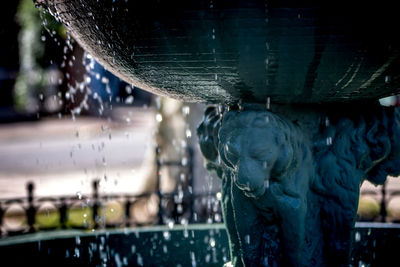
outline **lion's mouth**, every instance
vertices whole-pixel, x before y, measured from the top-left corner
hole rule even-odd
[[[252,189],[252,188],[247,187],[243,187],[241,188],[238,184],[239,190],[240,188],[247,197],[258,198],[262,196],[264,194],[265,190],[264,186]]]
[[[264,195],[266,188],[265,183],[259,182],[263,180],[261,179],[251,179],[248,177],[241,177],[241,180],[236,173],[233,177],[235,184],[247,197],[258,198]]]

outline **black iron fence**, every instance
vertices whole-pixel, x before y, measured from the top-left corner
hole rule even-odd
[[[188,195],[180,192],[166,193],[154,192],[137,195],[100,195],[98,191],[98,181],[93,181],[93,193],[89,195],[82,195],[51,197],[34,197],[34,183],[27,184],[28,196],[24,198],[6,199],[0,200],[0,226],[1,236],[7,236],[46,230],[63,229],[85,229],[89,230],[163,224],[187,223],[220,222],[222,217],[217,194]]]
[[[27,197],[10,199],[0,199],[0,236],[7,236],[46,230],[63,229],[79,229],[94,230],[98,229],[167,224],[178,224],[212,222],[221,222],[222,218],[219,200],[219,193],[211,192],[204,194],[194,194],[192,184],[193,168],[192,151],[188,148],[188,154],[184,161],[167,161],[160,159],[160,148],[156,148],[156,171],[157,183],[155,191],[137,195],[129,194],[110,194],[104,195],[99,193],[99,180],[94,180],[92,184],[92,193],[88,195],[77,194],[72,196],[42,197],[36,197],[34,193],[35,186],[34,182],[27,183]],[[162,192],[160,184],[162,175],[161,170],[165,168],[175,167],[180,168],[187,179],[179,192]]]
[[[0,237],[47,230],[62,229],[83,229],[90,230],[150,225],[222,222],[222,217],[220,203],[220,193],[214,192],[203,194],[193,194],[193,170],[192,153],[189,148],[186,160],[176,161],[167,161],[160,159],[160,148],[156,148],[156,174],[157,182],[155,191],[137,195],[129,194],[113,194],[104,195],[99,193],[99,180],[94,180],[92,184],[92,193],[88,195],[77,194],[72,196],[42,197],[36,197],[34,193],[35,183],[27,183],[27,197],[10,199],[0,199]],[[400,196],[400,190],[388,189],[385,183],[379,190],[365,190],[361,191],[361,197],[369,197],[375,201],[375,207],[380,206],[372,212],[362,212],[358,214],[358,221],[364,221],[399,222],[395,215],[388,212],[388,206],[396,197]],[[179,167],[187,178],[178,192],[162,192],[160,184],[162,168]],[[400,218],[400,204],[398,214]]]
[[[0,199],[0,236],[7,236],[56,229],[83,229],[90,230],[110,228],[118,228],[149,225],[222,222],[222,217],[220,203],[220,193],[194,194],[189,190],[178,192],[163,193],[159,190],[152,192],[137,195],[129,194],[113,194],[103,195],[99,193],[99,180],[94,180],[92,186],[92,193],[88,195],[77,194],[72,196],[44,197],[36,197],[34,193],[35,183],[27,183],[27,197],[10,199]],[[359,221],[400,222],[398,218],[388,211],[388,204],[400,195],[400,191],[392,189],[388,190],[386,184],[377,190],[363,190],[360,197],[371,197],[379,206],[379,210],[369,214],[361,213],[357,216]],[[166,164],[172,165],[172,161]]]

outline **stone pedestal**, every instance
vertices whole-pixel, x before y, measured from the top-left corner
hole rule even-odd
[[[222,108],[213,106],[206,109],[203,121],[198,128],[201,149],[205,159],[207,169],[217,172],[223,183],[222,200],[225,222],[229,236],[231,255],[231,265],[236,266],[348,266],[351,243],[351,235],[355,222],[361,183],[366,179],[375,184],[382,184],[388,175],[400,175],[400,111],[396,108],[386,108],[374,103],[295,106],[296,105],[276,105],[269,111],[264,105],[246,104],[239,107]]]

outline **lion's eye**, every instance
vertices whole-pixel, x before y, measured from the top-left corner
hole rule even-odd
[[[269,157],[271,153],[271,147],[269,146],[258,146],[254,147],[253,147],[250,152],[251,157],[258,159],[262,159],[269,158]]]

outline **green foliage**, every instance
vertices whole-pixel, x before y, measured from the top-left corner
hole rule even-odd
[[[43,59],[46,53],[46,44],[42,39],[43,34],[46,30],[53,36],[58,35],[64,38],[66,37],[65,30],[61,23],[56,21],[52,16],[36,8],[32,0],[21,0],[16,14],[16,20],[22,26],[18,36],[19,41],[20,70],[15,85],[14,99],[15,105],[18,109],[26,111],[34,111],[37,107],[37,95],[45,93],[47,84],[46,81],[46,67],[43,63]]]

